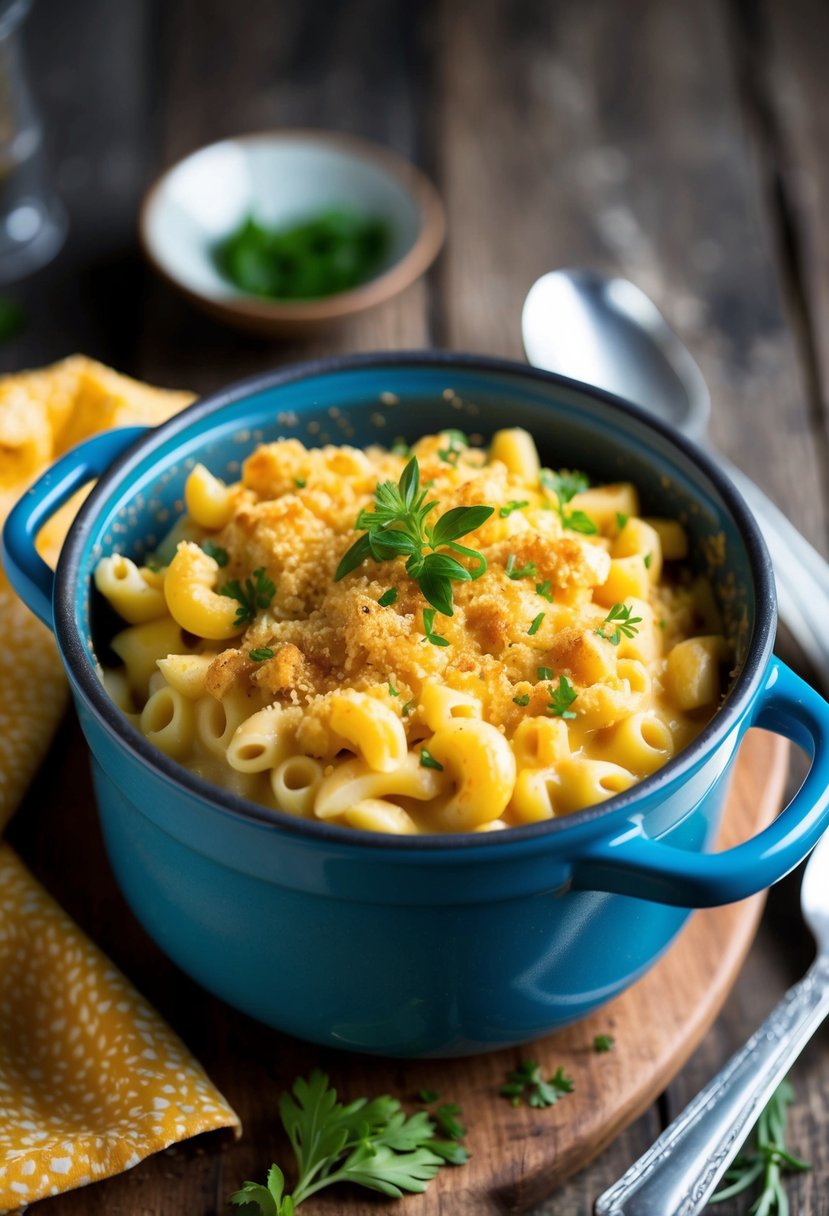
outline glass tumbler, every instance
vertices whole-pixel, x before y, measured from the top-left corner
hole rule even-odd
[[[50,260],[63,244],[67,225],[65,213],[50,184],[43,154],[43,128],[29,89],[22,52],[21,28],[32,0],[0,0],[0,285],[24,277]]]

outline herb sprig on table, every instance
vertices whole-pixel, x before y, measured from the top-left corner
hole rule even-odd
[[[554,1075],[545,1080],[537,1063],[531,1059],[521,1063],[517,1069],[509,1073],[507,1082],[500,1086],[499,1092],[503,1097],[508,1098],[513,1106],[518,1107],[524,1100],[529,1106],[540,1109],[552,1106],[575,1089],[574,1083],[561,1066],[557,1068]]]
[[[739,1155],[724,1176],[724,1186],[709,1200],[712,1205],[737,1196],[758,1183],[760,1190],[750,1210],[756,1216],[789,1216],[789,1203],[782,1182],[782,1175],[788,1172],[796,1173],[808,1171],[812,1166],[789,1153],[785,1143],[787,1108],[794,1100],[794,1091],[789,1082],[784,1081],[776,1090],[760,1116],[751,1138],[751,1146]]]
[[[405,569],[434,609],[448,616],[453,615],[453,582],[476,580],[486,571],[487,563],[483,554],[458,543],[459,539],[476,530],[493,514],[493,507],[483,505],[450,509],[430,524],[425,520],[438,505],[437,500],[428,501],[428,489],[421,489],[419,463],[413,456],[405,467],[397,484],[388,481],[377,484],[373,509],[362,509],[354,527],[365,532],[345,553],[336,570],[334,580],[339,581],[368,558],[380,562],[406,556]],[[470,571],[450,554],[438,550],[447,548],[473,560],[475,564]]]
[[[462,1164],[469,1158],[466,1150],[453,1139],[445,1140],[437,1137],[435,1123],[424,1110],[409,1116],[402,1111],[400,1102],[386,1095],[341,1105],[325,1074],[315,1069],[308,1079],[297,1078],[290,1093],[282,1094],[279,1104],[280,1116],[291,1143],[296,1163],[297,1177],[291,1193],[286,1193],[285,1173],[274,1163],[268,1172],[266,1184],[247,1182],[229,1198],[247,1216],[292,1216],[299,1205],[318,1191],[341,1182],[351,1182],[394,1198],[402,1198],[404,1192],[422,1192],[444,1164]]]

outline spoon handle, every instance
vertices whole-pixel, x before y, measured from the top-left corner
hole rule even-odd
[[[758,486],[736,467],[718,454],[719,461],[745,499],[758,522],[770,552],[775,572],[780,615],[815,668],[817,677],[825,681],[829,672],[829,633],[825,624],[829,618],[829,565]]]
[[[596,1199],[595,1216],[694,1216],[702,1210],[763,1108],[803,1048],[829,1012],[829,956],[821,954],[804,979],[794,986],[750,1039],[616,1184]]]

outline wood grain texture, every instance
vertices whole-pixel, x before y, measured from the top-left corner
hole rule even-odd
[[[161,1154],[122,1176],[49,1201],[55,1216],[131,1211],[130,1202],[142,1203],[156,1216],[177,1216],[202,1193],[218,1203],[244,1178],[261,1176],[273,1157],[287,1163],[290,1150],[278,1124],[277,1097],[297,1075],[322,1065],[344,1099],[387,1092],[412,1102],[420,1089],[429,1088],[462,1105],[472,1157],[463,1169],[444,1169],[424,1195],[406,1199],[407,1216],[482,1216],[486,1213],[524,1212],[544,1199],[562,1180],[584,1166],[650,1106],[711,1026],[745,958],[761,913],[762,897],[696,914],[666,956],[634,987],[590,1018],[531,1046],[458,1061],[389,1061],[317,1049],[266,1029],[191,984],[168,962],[135,923],[116,890],[101,850],[86,765],[72,724],[56,758],[72,801],[60,807],[55,799],[39,800],[36,786],[11,835],[40,878],[157,1007],[169,1017],[243,1118],[245,1138],[222,1155],[199,1154],[198,1141]],[[754,731],[745,739],[737,765],[720,838],[721,848],[740,842],[774,817],[783,793],[788,747],[780,738]],[[576,1083],[575,1092],[550,1110],[514,1109],[496,1092],[510,1070],[527,1057],[538,1060],[547,1076],[561,1064]],[[395,1204],[341,1190],[306,1203],[307,1216],[341,1213],[357,1216],[396,1210]],[[600,1056],[592,1050],[593,1037],[601,1032],[615,1036],[616,1049]]]

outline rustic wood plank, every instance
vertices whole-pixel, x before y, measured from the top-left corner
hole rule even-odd
[[[444,292],[441,340],[454,348],[471,348],[520,357],[519,315],[525,292],[540,273],[556,266],[587,264],[630,277],[654,298],[701,363],[715,403],[713,435],[726,452],[776,498],[814,543],[825,545],[826,512],[803,376],[787,326],[763,199],[743,128],[724,6],[711,0],[691,5],[675,0],[657,2],[505,5],[498,0],[456,0],[441,9],[443,143],[441,169],[450,233],[440,279]]]

